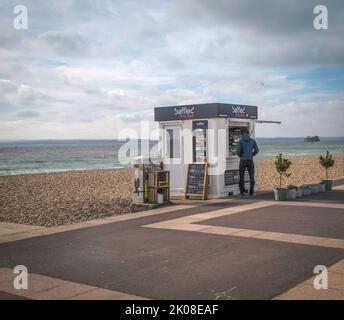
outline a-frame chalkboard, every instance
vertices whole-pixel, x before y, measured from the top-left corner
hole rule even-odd
[[[185,190],[185,198],[194,197],[201,197],[204,201],[207,197],[207,183],[208,169],[208,165],[205,161],[205,163],[196,163],[188,164],[187,171],[187,176]]]

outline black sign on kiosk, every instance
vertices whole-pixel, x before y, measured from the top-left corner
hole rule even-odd
[[[196,121],[192,121],[193,139],[193,162],[199,162],[203,163],[203,162],[207,161],[207,145],[206,140],[207,142],[207,137],[208,121],[206,120],[194,120]]]
[[[233,170],[225,170],[224,175],[224,185],[227,186],[235,185],[239,183],[240,177],[238,168]],[[250,182],[248,173],[249,172],[245,171],[244,181],[245,183]]]
[[[205,163],[196,163],[188,164],[187,177],[186,181],[185,194],[185,198],[189,198],[191,196],[201,197],[204,201],[207,197],[207,181],[208,169],[208,165],[205,161]]]
[[[204,104],[186,105],[163,107],[157,107],[154,109],[155,117],[155,121],[162,121],[185,120],[217,118],[227,118],[250,119],[258,119],[257,106],[243,105],[234,104],[214,103],[206,103]]]

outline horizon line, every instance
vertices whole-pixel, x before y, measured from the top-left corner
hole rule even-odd
[[[92,141],[97,141],[101,140],[106,141],[127,141],[123,139],[111,138],[0,138],[0,142],[11,141],[87,141],[85,140]],[[261,139],[300,139],[306,138],[303,136],[281,136],[271,137],[261,136],[257,136],[254,138]],[[344,138],[344,136],[318,136],[321,138]],[[159,139],[152,139],[140,138],[137,140],[147,140],[156,141]]]

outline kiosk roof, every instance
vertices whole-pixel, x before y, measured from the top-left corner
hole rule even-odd
[[[236,104],[214,103],[204,103],[206,104],[201,104],[181,105],[177,106],[157,107],[154,110],[155,117],[155,121],[162,121],[185,120],[196,119],[219,118],[229,118],[252,119],[257,119],[258,117],[257,106],[244,105]]]

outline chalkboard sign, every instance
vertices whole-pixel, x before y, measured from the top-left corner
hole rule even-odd
[[[186,184],[185,193],[185,197],[187,198],[190,196],[198,196],[202,197],[203,200],[205,200],[207,195],[207,184],[208,164],[206,163],[193,163],[188,165]]]
[[[224,173],[224,185],[226,186],[238,184],[240,179],[239,170],[237,169],[233,170],[226,170]],[[249,178],[248,172],[246,170],[245,172],[244,179],[245,183],[250,181]]]

